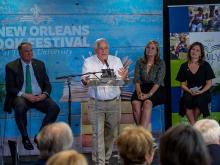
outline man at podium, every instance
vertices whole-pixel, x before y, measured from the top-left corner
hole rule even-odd
[[[90,85],[88,93],[90,97],[88,110],[89,118],[92,124],[93,136],[93,146],[97,145],[96,151],[93,150],[92,158],[95,163],[101,165],[109,164],[109,160],[111,156],[113,147],[113,143],[116,136],[117,136],[118,126],[120,118],[120,109],[118,104],[118,100],[121,92],[119,86],[108,86],[102,85],[104,86],[98,86],[96,89],[91,86]],[[98,73],[82,76],[82,83],[85,85],[89,84],[89,81],[94,78],[101,79],[104,73],[102,73],[104,70],[113,71],[114,76],[110,73],[112,77],[122,79],[127,78],[128,70],[124,68],[122,63],[120,59],[115,56],[109,55],[109,46],[107,40],[102,38],[96,40],[94,49],[96,54],[85,59],[82,70],[83,74],[89,73],[100,72]],[[93,134],[96,133],[96,136]]]

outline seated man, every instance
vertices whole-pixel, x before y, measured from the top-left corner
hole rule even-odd
[[[73,139],[73,134],[71,128],[66,123],[62,122],[58,122],[56,123],[50,124],[44,127],[39,133],[36,138],[37,142],[37,145],[40,152],[40,158],[35,165],[41,165],[46,164],[47,160],[53,155],[61,151],[70,149],[72,147],[74,138]]]
[[[6,65],[6,78],[5,76],[6,84],[6,97],[4,107],[4,111],[11,113],[13,107],[15,114],[15,119],[19,130],[22,136],[22,142],[25,149],[30,150],[34,149],[34,148],[28,136],[27,129],[27,111],[31,108],[35,108],[40,111],[46,114],[40,129],[46,125],[55,121],[57,117],[60,110],[58,106],[50,97],[51,89],[51,85],[43,62],[33,58],[32,46],[31,43],[26,42],[22,42],[18,47],[19,55],[20,53],[20,58],[15,60],[11,62]]]

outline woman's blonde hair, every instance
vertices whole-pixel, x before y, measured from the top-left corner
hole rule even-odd
[[[142,163],[146,162],[146,156],[149,157],[150,157],[153,155],[154,151],[153,146],[153,142],[154,140],[151,133],[142,127],[126,127],[119,136],[117,140],[117,144],[120,155],[123,159],[125,164],[134,163]]]
[[[88,163],[84,155],[81,154],[73,150],[65,150],[67,151],[63,151],[58,153],[54,155],[50,158],[49,159],[46,164],[47,165],[88,165]]]
[[[147,59],[146,55],[147,57],[146,51],[147,47],[152,44],[155,45],[157,52],[157,53],[154,59],[154,63],[157,64],[160,62],[160,47],[158,42],[154,40],[150,40],[152,41],[149,41],[145,47],[144,52],[144,59],[147,64]]]

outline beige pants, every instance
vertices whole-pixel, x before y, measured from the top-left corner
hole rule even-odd
[[[93,138],[93,149],[92,158],[95,163],[101,165],[105,165],[105,163],[108,163],[112,153],[113,146],[114,140],[116,137],[118,133],[120,119],[121,115],[120,100],[118,99],[113,100],[109,101],[98,101],[94,102],[96,101],[92,99],[89,101],[88,110],[89,117],[91,124],[92,122]]]

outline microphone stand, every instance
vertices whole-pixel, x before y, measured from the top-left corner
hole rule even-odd
[[[72,128],[71,125],[71,105],[72,101],[71,103],[72,98],[71,93],[71,78],[69,78],[71,77],[67,78],[67,83],[69,95],[68,100],[68,122],[70,127]]]
[[[68,123],[71,128],[71,119],[72,121],[71,117],[72,113],[71,115],[71,106],[72,108],[71,103],[72,103],[71,99],[72,101],[71,88],[71,79],[75,77],[79,77],[80,76],[93,74],[99,79],[96,75],[96,73],[103,73],[101,72],[87,72],[87,73],[75,75],[69,75],[58,77],[56,77],[57,80],[61,79],[65,79],[67,83],[68,89],[68,97],[69,95],[68,100]]]

